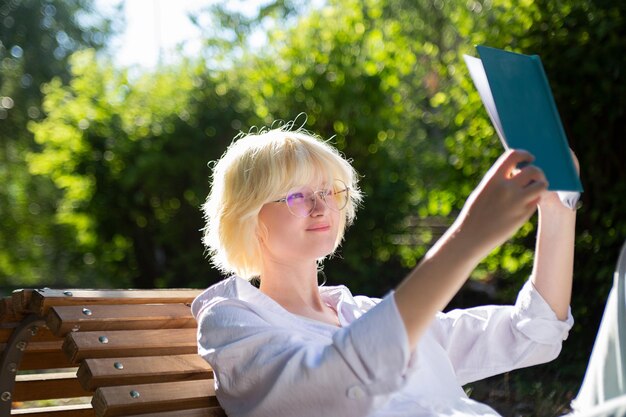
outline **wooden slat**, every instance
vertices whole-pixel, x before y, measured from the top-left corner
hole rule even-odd
[[[76,364],[71,363],[62,350],[63,342],[62,338],[55,341],[28,343],[21,362],[17,368],[20,370],[54,369],[76,367]]]
[[[63,344],[63,339],[57,338],[56,340],[36,342],[29,342],[26,347],[26,352],[38,353],[51,352],[60,352],[62,348]]]
[[[187,328],[196,327],[197,324],[188,305],[184,304],[142,304],[138,305],[93,305],[71,306],[55,306],[50,309],[47,316],[48,327],[57,335],[64,335],[71,331],[120,330],[154,329],[173,328]]]
[[[25,409],[15,409],[11,410],[11,416],[45,417],[95,417],[95,412],[90,404],[79,404],[75,405],[56,406],[48,407],[44,407]]]
[[[86,358],[127,357],[169,355],[187,354],[197,352],[196,328],[183,329],[149,330],[92,332],[77,332],[68,334],[63,345],[63,350],[71,361],[76,362]],[[107,343],[101,343],[101,337],[106,337]]]
[[[13,323],[0,323],[0,343],[4,344],[8,341],[12,334],[14,330],[19,324],[20,323],[15,322]]]
[[[14,315],[18,316],[23,315],[30,313],[28,310],[28,306],[30,302],[32,295],[35,290],[29,289],[20,289],[13,292],[11,296],[11,304],[12,310]]]
[[[45,326],[42,326],[37,329],[37,333],[31,338],[31,342],[37,342],[56,341],[61,340],[63,339],[58,336],[54,335],[49,329],[49,328]]]
[[[24,354],[22,361],[19,365],[18,370],[25,370],[51,369],[75,367],[77,365],[72,363],[61,349],[57,351],[47,352],[35,352],[27,350]]]
[[[40,326],[37,330],[36,334],[29,339],[33,342],[48,341],[59,340],[59,337],[52,334],[49,329],[45,326]],[[9,339],[15,329],[19,326],[20,322],[16,322],[12,323],[0,323],[0,343],[6,343]]]
[[[0,322],[3,322],[4,320],[5,315],[8,315],[8,308],[9,298],[7,297],[4,297],[0,298]]]
[[[26,346],[25,355],[35,355],[43,353],[51,353],[55,352],[62,353],[63,339],[57,339],[57,340],[37,342],[29,342]],[[2,351],[7,347],[7,343],[0,343],[0,351]],[[62,362],[67,364],[67,359]]]
[[[94,395],[92,402],[93,407],[98,417],[107,417],[124,416],[186,409],[215,407],[219,405],[215,396],[213,381],[209,380],[201,383],[196,381],[174,382],[162,384],[130,385],[114,387],[105,387],[99,388]]]
[[[95,391],[96,388],[105,386],[143,384],[161,382],[210,379],[214,376],[209,364],[197,354],[184,355],[116,358],[94,359],[87,359],[82,362],[77,375],[79,381],[86,390]]]
[[[44,317],[51,306],[83,305],[124,304],[144,304],[191,303],[196,296],[204,290],[196,289],[139,290],[83,290],[79,289],[61,290],[43,289],[33,291],[28,306],[28,311]]]
[[[203,408],[162,412],[134,415],[131,417],[227,417],[224,411],[221,407],[211,407],[207,408]]]
[[[11,322],[19,322],[24,316],[15,312],[14,306],[13,295],[11,296],[2,298],[0,304],[0,322],[4,323]]]
[[[12,297],[2,297],[0,300],[0,323],[16,321],[13,311],[12,306]]]
[[[72,398],[76,397],[91,396],[92,392],[84,390],[76,377],[76,371],[72,372],[47,373],[41,374],[17,375],[16,383],[13,395],[13,401],[27,401],[49,399]]]

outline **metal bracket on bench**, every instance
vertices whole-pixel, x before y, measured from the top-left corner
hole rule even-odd
[[[14,329],[1,356],[0,365],[0,416],[9,416],[11,411],[12,399],[12,394],[15,386],[17,371],[21,362],[27,346],[31,339],[37,332],[39,328],[45,325],[45,320],[36,315],[31,315],[22,320],[19,326]]]

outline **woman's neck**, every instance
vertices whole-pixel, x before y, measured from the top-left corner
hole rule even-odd
[[[317,265],[314,261],[313,264],[305,267],[301,266],[272,265],[271,267],[265,267],[260,279],[260,290],[279,304],[288,311],[294,314],[335,325],[339,325],[336,312],[323,302],[319,292],[317,280]]]
[[[317,284],[317,270],[315,264],[303,266],[273,264],[271,265],[265,265],[260,281],[261,281],[260,290],[282,305],[307,306],[315,310],[321,310],[322,303]]]

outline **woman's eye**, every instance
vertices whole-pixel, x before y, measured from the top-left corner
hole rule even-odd
[[[295,201],[300,200],[305,198],[304,193],[299,192],[297,193],[293,193],[287,196],[287,200],[290,201]]]

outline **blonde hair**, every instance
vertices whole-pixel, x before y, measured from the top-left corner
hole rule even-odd
[[[211,257],[212,263],[224,273],[237,275],[249,279],[260,276],[262,266],[259,235],[266,233],[258,220],[258,215],[263,205],[282,196],[292,187],[310,183],[316,180],[326,180],[339,179],[348,185],[350,198],[347,205],[343,210],[333,252],[343,240],[345,229],[354,221],[356,209],[362,198],[358,185],[358,177],[353,167],[333,146],[302,129],[291,131],[292,122],[283,127],[269,130],[263,129],[256,133],[239,134],[213,168],[211,190],[202,208],[206,222],[203,241]]]

